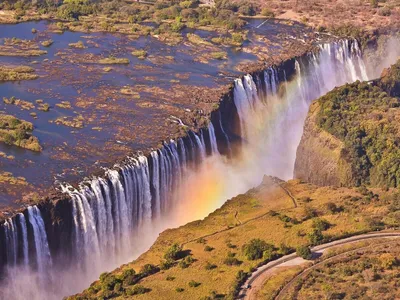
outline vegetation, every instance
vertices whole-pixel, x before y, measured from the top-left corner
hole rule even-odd
[[[305,246],[301,246],[296,249],[296,254],[304,259],[308,260],[312,258],[312,253],[309,247]]]
[[[28,66],[26,66],[10,67],[0,66],[0,81],[10,81],[29,80],[33,80],[38,78],[38,75],[34,74],[33,74],[35,70]]]
[[[337,188],[327,187],[321,188],[297,181],[291,181],[281,185],[293,194],[295,199],[312,199],[312,201],[298,202],[298,206],[294,208],[292,200],[281,187],[265,179],[263,186],[244,195],[240,195],[227,202],[218,210],[203,220],[190,223],[184,226],[163,232],[150,250],[142,255],[139,259],[114,271],[112,275],[121,280],[122,289],[118,292],[113,291],[114,298],[123,296],[126,290],[138,283],[152,290],[141,296],[145,299],[174,299],[181,295],[184,299],[210,297],[211,290],[234,299],[238,290],[249,272],[261,264],[291,252],[301,246],[308,248],[312,245],[355,234],[388,227],[400,226],[400,196],[392,190],[374,189],[374,197],[367,201],[371,191],[366,188]],[[92,284],[97,292],[87,290],[81,295],[90,299],[101,297],[103,293],[100,282]],[[160,257],[164,261],[174,259],[171,267],[161,270],[161,265],[151,267],[152,272],[148,272],[149,268],[143,266],[160,262]],[[194,288],[187,286],[191,280],[202,284]],[[206,245],[214,249],[210,252],[205,250]],[[137,270],[130,275],[126,270]],[[236,217],[240,218],[242,224],[238,224]],[[283,219],[298,221],[283,222]],[[280,245],[279,249],[272,245]],[[263,193],[267,188],[269,193]],[[275,230],[265,230],[271,227]],[[239,215],[235,217],[237,210]]]
[[[341,154],[344,160],[351,165],[351,177],[354,185],[368,185],[384,187],[397,187],[400,183],[400,152],[399,148],[400,136],[395,120],[400,116],[399,112],[400,100],[397,96],[400,92],[399,85],[399,69],[400,61],[384,74],[383,78],[372,84],[358,82],[335,89],[318,100],[321,106],[317,119],[317,125],[333,135],[344,143],[344,149]]]
[[[136,50],[132,52],[132,55],[135,56],[140,59],[145,59],[147,56],[147,51],[143,50]]]
[[[7,144],[16,146],[30,150],[40,152],[42,148],[39,143],[38,139],[32,135],[33,128],[33,124],[29,122],[18,119],[10,115],[0,115],[0,141]]]
[[[359,246],[354,250],[340,256],[340,251],[335,258],[328,260],[312,270],[301,275],[294,283],[284,298],[292,298],[294,294],[296,299],[368,299],[389,298],[396,299],[400,297],[397,278],[400,276],[400,264],[396,258],[399,254],[399,241],[382,241],[373,243],[370,247]]]
[[[130,60],[126,58],[118,58],[111,56],[110,57],[102,59],[101,59],[97,62],[100,64],[129,64],[130,62]]]
[[[246,258],[250,260],[254,260],[261,259],[263,256],[264,252],[271,252],[274,250],[274,246],[270,244],[269,244],[263,240],[259,239],[253,239],[248,243],[250,244],[245,244],[243,247],[243,251]]]

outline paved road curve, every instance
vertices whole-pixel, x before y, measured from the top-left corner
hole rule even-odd
[[[296,253],[284,256],[276,260],[270,262],[265,265],[260,267],[254,271],[241,288],[239,294],[238,299],[252,300],[256,299],[256,293],[262,288],[263,284],[268,277],[268,275],[275,271],[278,268],[284,266],[289,266],[300,265],[306,262],[302,258],[298,257]],[[387,238],[400,237],[400,231],[393,231],[391,232],[379,232],[364,234],[343,239],[320,245],[312,248],[312,252],[321,253],[330,248],[340,245],[349,244],[355,242],[371,239],[382,238]],[[246,287],[250,286],[250,288]]]

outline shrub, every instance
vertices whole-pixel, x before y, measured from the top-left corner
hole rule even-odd
[[[254,260],[259,259],[263,257],[263,253],[268,250],[272,251],[274,250],[274,246],[270,244],[269,244],[263,240],[259,239],[253,239],[248,243],[250,244],[245,244],[242,249],[244,253],[245,256],[250,260]]]
[[[182,251],[182,247],[177,243],[176,243],[171,246],[171,247],[167,249],[166,253],[164,254],[164,258],[167,260],[177,260],[181,258],[182,258],[183,254]]]
[[[241,265],[242,261],[241,261],[234,257],[228,257],[224,260],[224,264],[230,266],[236,266]]]
[[[177,289],[176,287],[176,292],[180,293],[184,291],[184,289],[179,287]]]
[[[170,260],[164,260],[160,262],[160,269],[163,270],[167,270],[174,266],[174,261]]]
[[[304,259],[308,260],[312,258],[312,253],[309,247],[305,246],[299,246],[296,250],[296,254]]]
[[[308,234],[308,236],[309,240],[312,245],[317,245],[321,243],[324,239],[323,235],[322,235],[321,231],[317,230],[313,230],[313,232]]]
[[[329,222],[323,219],[318,218],[314,218],[316,219],[313,219],[312,226],[313,228],[319,231],[323,231],[329,229],[331,226]]]
[[[275,14],[268,8],[264,7],[261,12],[262,15],[268,18],[274,18],[275,16]]]
[[[113,290],[116,284],[120,283],[122,282],[113,275],[109,273],[103,273],[100,277],[101,287],[102,285],[102,290],[107,291],[107,290],[109,291]]]
[[[293,249],[285,244],[283,243],[281,243],[279,248],[279,252],[283,255],[286,255],[290,253]]]
[[[188,256],[186,257],[182,260],[179,263],[179,265],[182,269],[187,268],[195,261],[192,256]]]
[[[128,290],[127,289],[127,294],[130,296],[136,295],[143,294],[147,293],[151,291],[152,290],[141,285],[135,285],[135,286]]]
[[[123,272],[121,277],[124,279],[128,277],[129,276],[134,276],[136,273],[134,269],[125,269]]]
[[[207,246],[204,247],[204,251],[209,252],[213,251],[215,249],[212,247],[207,245]]]
[[[168,281],[174,281],[175,279],[175,277],[173,276],[167,276],[166,279]]]
[[[189,287],[195,288],[201,285],[202,284],[193,280],[192,280],[188,283]]]
[[[145,264],[142,268],[140,272],[140,273],[144,275],[142,276],[148,276],[156,273],[160,270],[157,267],[151,264]]]
[[[209,263],[208,261],[205,267],[206,270],[211,270],[217,268],[217,265]]]

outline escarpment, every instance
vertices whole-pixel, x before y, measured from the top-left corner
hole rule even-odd
[[[400,183],[400,154],[399,147],[400,139],[399,122],[400,118],[399,79],[399,71],[400,60],[390,68],[384,71],[381,78],[371,82],[355,82],[335,89],[312,104],[305,123],[303,135],[298,150],[295,164],[294,177],[318,185],[354,186],[365,185],[376,187],[398,187]]]
[[[320,112],[321,106],[317,100],[310,107],[309,113],[305,122],[304,128],[304,132],[297,150],[294,173],[294,177],[320,186],[331,185],[339,186],[344,185],[351,185],[351,173],[350,166],[346,161],[343,156],[345,149],[344,143],[337,138],[319,127],[316,120]]]

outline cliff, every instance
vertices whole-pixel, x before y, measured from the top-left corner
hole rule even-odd
[[[321,185],[351,186],[366,185],[377,187],[398,187],[400,183],[400,154],[399,150],[400,134],[398,123],[400,119],[399,78],[399,72],[400,60],[395,65],[384,71],[381,78],[368,83],[357,82],[337,88],[314,102],[311,106],[305,123],[303,135],[297,151],[294,173],[294,177],[314,184]]]
[[[343,142],[334,136],[323,130],[319,127],[316,120],[321,108],[320,102],[316,101],[311,106],[304,127],[304,132],[300,143],[297,150],[294,174],[294,177],[321,186],[329,185],[342,186],[351,186],[351,168],[344,158],[343,153],[345,147]]]

